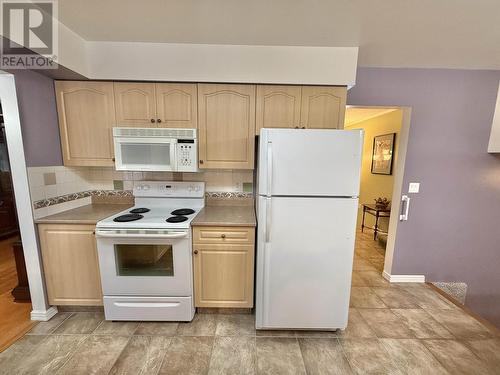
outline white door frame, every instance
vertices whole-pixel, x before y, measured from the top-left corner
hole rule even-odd
[[[399,222],[399,215],[401,208],[401,197],[403,190],[403,182],[410,126],[411,111],[411,107],[391,106],[377,106],[351,105],[348,107],[361,108],[397,109],[402,111],[402,120],[400,132],[398,136],[398,152],[397,159],[395,163],[393,191],[391,201],[391,210],[388,228],[384,267],[382,276],[391,282],[424,282],[426,278],[422,275],[392,275],[392,269],[397,229]]]
[[[20,231],[28,279],[32,305],[31,320],[47,321],[57,313],[57,308],[48,304],[43,274],[42,261],[38,245],[36,229],[33,219],[33,211],[30,193],[22,135],[14,75],[8,73],[0,72],[0,102],[2,106],[11,172]]]
[[[401,198],[404,190],[403,185],[406,158],[410,127],[411,107],[394,107],[402,110],[403,114],[398,144],[398,154],[396,162],[396,167],[394,171],[394,180],[390,218],[389,221],[387,241],[384,266],[383,277],[391,282],[425,282],[425,275],[394,275],[392,272],[393,261],[395,246],[397,227],[400,222],[399,217],[401,210]]]

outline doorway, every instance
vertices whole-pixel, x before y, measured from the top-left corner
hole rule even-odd
[[[4,126],[2,108],[0,102],[0,352],[2,351],[34,325],[29,316],[32,309],[27,282],[26,268],[19,233],[19,228],[15,203],[11,172]]]
[[[376,273],[377,278],[381,274],[390,281],[396,231],[399,220],[400,200],[407,143],[408,139],[410,109],[403,107],[375,107],[347,106],[344,129],[363,129],[365,133],[364,141],[357,226],[354,271],[364,272],[356,275],[361,285],[365,287]]]

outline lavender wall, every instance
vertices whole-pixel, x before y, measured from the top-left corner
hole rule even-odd
[[[62,165],[62,154],[61,150],[56,106],[54,88],[52,79],[37,73],[26,70],[10,71],[14,74],[16,86],[25,153],[26,161],[28,167],[40,166],[51,166]]]
[[[500,71],[477,71],[463,70],[359,68],[356,86],[349,91],[348,105],[382,105],[411,106],[412,113],[403,189],[406,193],[410,182],[421,182],[420,193],[412,195],[412,203],[408,222],[400,223],[397,232],[392,274],[424,274],[427,281],[461,281],[468,284],[466,305],[500,327],[500,156],[486,153],[500,75]]]

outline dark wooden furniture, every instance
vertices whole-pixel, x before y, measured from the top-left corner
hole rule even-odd
[[[378,233],[387,233],[383,231],[378,227],[378,222],[380,217],[390,217],[390,207],[382,208],[378,207],[374,204],[362,204],[363,208],[363,214],[362,218],[361,231],[363,232],[365,225],[364,226],[365,218],[366,213],[375,217],[375,224],[373,228],[374,232],[374,241],[376,238]]]
[[[30,301],[30,295],[27,274],[23,249],[21,241],[17,241],[13,243],[13,248],[15,259],[17,275],[18,281],[18,285],[10,292],[14,298],[15,302],[23,302]]]

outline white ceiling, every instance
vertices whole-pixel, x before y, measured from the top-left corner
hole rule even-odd
[[[59,20],[87,41],[127,41],[181,43],[262,45],[329,46],[359,46],[359,66],[397,67],[432,67],[455,68],[500,69],[500,0],[219,0],[60,0],[59,5]]]
[[[397,110],[399,109],[393,108],[371,107],[358,107],[348,106],[346,109],[344,126],[346,127],[354,125],[360,122],[365,121]]]

